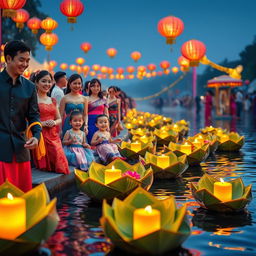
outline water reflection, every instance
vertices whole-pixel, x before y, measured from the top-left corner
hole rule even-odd
[[[186,203],[188,211],[188,216],[191,221],[192,234],[182,247],[175,251],[165,255],[177,255],[181,256],[192,255],[205,255],[209,256],[224,255],[256,255],[255,233],[256,225],[256,204],[254,199],[250,204],[247,211],[237,214],[226,214],[214,213],[201,209],[191,195],[189,183],[197,181],[205,172],[219,177],[223,177],[228,180],[238,177],[242,177],[246,186],[253,182],[253,195],[255,195],[256,181],[256,174],[255,170],[256,158],[256,119],[249,119],[235,120],[215,121],[212,125],[224,127],[229,130],[236,131],[245,136],[246,142],[244,146],[240,152],[229,152],[231,153],[218,152],[208,157],[206,161],[199,166],[191,167],[184,173],[182,177],[175,180],[163,180],[155,181],[150,191],[158,197],[163,198],[170,195],[174,195],[177,201],[178,207],[182,204]],[[99,219],[101,215],[101,205],[93,203],[87,196],[74,189],[70,194],[59,203],[58,210],[61,220],[56,232],[47,242],[41,250],[41,256],[47,256],[50,254],[56,256],[72,255],[76,256],[89,255],[124,255],[132,255],[118,250],[110,251],[112,246],[109,240],[104,236],[103,232],[99,226]],[[174,120],[183,119],[190,121],[191,127],[191,135],[200,130],[203,126],[203,119],[193,117],[192,111],[187,111],[181,110],[181,112],[171,109],[164,108],[164,114],[174,118]]]

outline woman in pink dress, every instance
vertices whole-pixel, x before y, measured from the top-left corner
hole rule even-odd
[[[207,91],[206,93],[205,100],[205,123],[207,123],[211,120],[212,116],[212,110],[213,102],[212,95],[211,91]]]
[[[46,96],[52,85],[53,80],[51,74],[45,70],[41,70],[35,77],[35,83],[37,87],[38,97],[38,102],[40,114],[40,120],[43,128],[42,131],[46,149],[46,155],[39,160],[36,159],[34,154],[34,161],[37,168],[43,170],[52,171],[58,173],[69,174],[69,169],[67,160],[63,150],[61,141],[59,137],[58,127],[61,123],[61,119],[59,111],[57,107],[56,99]]]
[[[235,102],[236,98],[235,93],[232,92],[230,96],[230,115],[233,117],[237,116],[236,115],[236,100]]]
[[[90,145],[91,141],[94,134],[98,129],[95,124],[96,124],[96,120],[98,115],[106,114],[108,117],[108,107],[107,100],[102,94],[100,81],[95,78],[90,81],[89,89],[88,108],[88,129],[87,140]]]

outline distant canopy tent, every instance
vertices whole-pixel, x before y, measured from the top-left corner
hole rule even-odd
[[[230,104],[231,88],[238,87],[243,85],[243,81],[240,79],[236,79],[231,77],[227,75],[221,75],[223,76],[216,77],[210,80],[208,80],[207,85],[208,88],[215,88],[215,92],[216,112],[217,116],[226,116],[230,114]]]

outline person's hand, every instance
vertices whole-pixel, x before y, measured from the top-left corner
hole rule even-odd
[[[34,137],[30,138],[29,141],[28,139],[24,145],[25,148],[29,149],[33,149],[37,147],[38,145],[38,139]]]
[[[100,143],[104,140],[104,137],[98,137],[97,142]]]
[[[116,143],[122,142],[122,139],[120,138],[118,138],[113,141]]]
[[[83,147],[88,148],[90,149],[91,147],[89,144],[85,143],[84,142]]]
[[[56,125],[56,122],[53,120],[47,120],[46,123],[47,127],[51,127],[50,128]]]
[[[84,126],[84,131],[87,136],[88,133],[88,127],[86,126]]]

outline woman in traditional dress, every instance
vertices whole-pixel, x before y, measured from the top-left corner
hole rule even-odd
[[[88,131],[87,140],[90,145],[91,141],[91,140],[94,134],[98,129],[95,124],[96,124],[96,120],[98,115],[105,114],[108,116],[108,109],[107,100],[106,98],[102,96],[101,86],[101,82],[97,79],[95,78],[90,81],[89,89],[88,110]]]
[[[86,134],[87,134],[88,121],[88,117],[87,113],[88,109],[88,102],[85,96],[81,95],[80,93],[82,89],[83,83],[82,77],[78,74],[72,74],[68,80],[66,95],[63,97],[60,103],[60,114],[63,121],[64,119],[62,130],[62,136],[64,136],[67,130],[71,129],[72,128],[70,124],[70,115],[74,110],[79,111],[83,114],[83,118],[85,123],[83,128]]]
[[[53,79],[50,73],[45,70],[41,70],[35,77],[35,82],[37,89],[39,110],[40,112],[40,120],[43,128],[42,131],[46,149],[46,155],[39,160],[36,159],[35,154],[33,158],[35,165],[38,169],[56,172],[57,173],[69,174],[68,162],[64,153],[58,131],[57,127],[61,124],[61,119],[59,111],[57,107],[56,99],[48,97],[47,94],[51,88]]]
[[[119,99],[115,96],[117,92],[116,87],[114,86],[112,86],[108,88],[108,96],[109,94],[108,101],[108,105],[110,128],[110,133],[112,137],[116,137],[119,133],[122,126],[121,123],[121,100]]]

